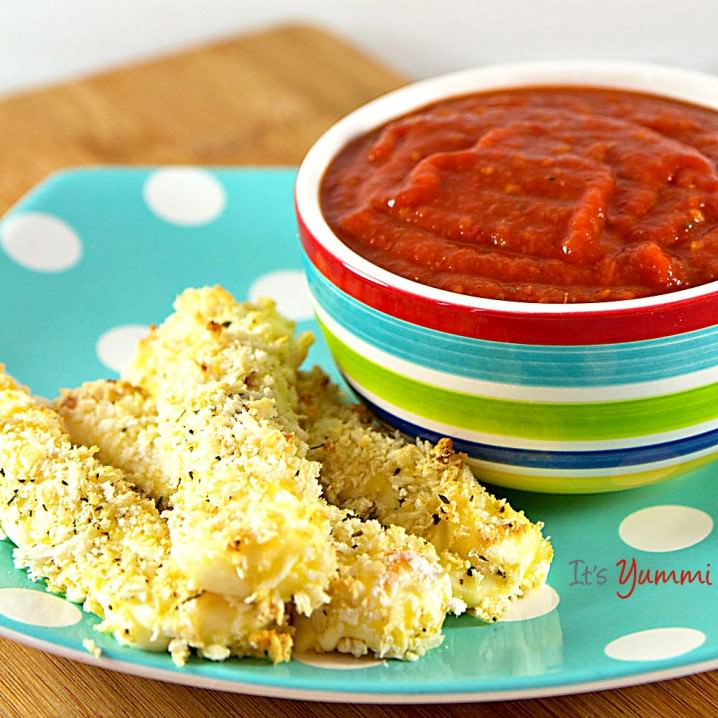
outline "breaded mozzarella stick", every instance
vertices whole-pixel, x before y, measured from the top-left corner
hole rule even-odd
[[[315,609],[308,618],[295,616],[297,631],[295,642],[299,650],[320,652],[336,650],[361,655],[371,652],[380,657],[416,658],[442,641],[441,628],[445,614],[451,606],[451,583],[431,544],[396,527],[384,528],[376,521],[363,521],[331,506],[332,538],[338,559],[338,569],[327,587],[329,602]],[[147,447],[138,431],[120,431],[136,418],[135,399],[143,391],[125,382],[93,382],[65,392],[57,404],[74,441],[96,443],[101,456],[122,468],[131,479],[143,473],[150,475],[161,473],[158,454],[150,450],[138,450],[138,442]],[[143,404],[142,427],[156,426],[156,413],[150,401]],[[152,497],[166,503],[166,497],[152,493]]]
[[[144,390],[121,380],[99,380],[85,383],[76,389],[63,389],[59,398],[51,404],[62,418],[65,429],[75,444],[99,447],[98,458],[105,464],[113,466],[123,471],[126,478],[147,496],[160,501],[159,505],[164,507],[176,488],[178,478],[164,473],[161,467],[158,444],[159,432],[155,402]]]
[[[385,528],[376,521],[364,521],[337,509],[332,534],[338,557],[338,571],[329,588],[331,603],[317,609],[308,617],[296,617],[295,643],[298,651],[330,652],[334,650],[359,656],[372,652],[376,657],[415,660],[443,641],[441,629],[451,602],[451,582],[431,545],[396,526]]]
[[[319,368],[299,374],[300,406],[312,450],[309,455],[323,465],[320,477],[328,501],[365,518],[376,518],[384,524],[395,524],[433,543],[452,581],[454,596],[464,602],[472,613],[486,620],[499,620],[511,601],[545,581],[552,557],[551,544],[541,535],[542,524],[531,522],[521,511],[516,511],[504,500],[497,499],[481,486],[465,462],[465,456],[453,452],[450,441],[442,438],[434,448],[427,442],[409,442],[399,434],[380,427],[364,407],[343,402],[338,389]]]
[[[19,386],[0,369],[0,525],[17,547],[14,554],[16,566],[27,569],[32,580],[46,579],[48,590],[63,593],[103,619],[97,630],[112,633],[119,642],[151,650],[170,650],[178,664],[184,661],[191,646],[203,656],[217,661],[232,655],[268,656],[276,662],[289,659],[292,642],[281,602],[248,603],[199,590],[171,560],[168,528],[152,501],[139,495],[118,470],[98,462],[94,449],[73,446],[63,430],[61,418],[53,411],[36,403],[27,390]]]
[[[306,458],[306,445],[289,408],[295,403],[294,372],[305,356],[310,337],[293,338],[294,325],[280,316],[271,301],[240,305],[225,291],[218,287],[184,291],[175,302],[176,312],[142,342],[124,378],[142,387],[156,401],[162,470],[178,486],[171,498],[172,510],[168,519],[172,543],[172,554],[184,572],[204,589],[241,598],[270,596],[282,601],[293,600],[299,612],[307,614],[328,600],[326,590],[337,563],[330,536],[331,522],[316,477],[320,466]]]

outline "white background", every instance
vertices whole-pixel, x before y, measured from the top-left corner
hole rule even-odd
[[[5,94],[187,46],[282,21],[311,21],[335,30],[411,77],[424,77],[454,69],[493,62],[526,59],[575,58],[614,58],[657,61],[718,72],[718,0],[299,0],[263,0],[259,2],[240,0],[0,0],[0,94]]]

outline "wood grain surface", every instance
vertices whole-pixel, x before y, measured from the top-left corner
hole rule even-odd
[[[152,62],[0,100],[0,213],[53,170],[73,165],[187,163],[218,165],[249,164],[297,164],[314,140],[337,119],[363,103],[406,82],[404,78],[354,50],[332,36],[310,27],[290,26],[219,43]]]
[[[0,213],[46,175],[61,167],[98,164],[196,163],[201,164],[296,164],[318,134],[342,115],[366,101],[406,81],[327,33],[307,26],[288,26],[223,42],[167,58],[0,101]],[[194,718],[208,716],[302,718],[406,717],[446,718],[470,715],[537,718],[563,716],[718,716],[718,672],[616,691],[540,700],[453,706],[362,706],[319,704],[258,698],[189,688],[119,674],[58,658],[0,639],[3,666],[0,675],[0,715],[4,718],[112,718],[119,716]]]

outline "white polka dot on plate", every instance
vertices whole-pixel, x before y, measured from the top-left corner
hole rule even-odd
[[[80,621],[82,615],[77,606],[57,596],[40,591],[20,588],[1,588],[0,593],[0,614],[10,619],[27,624],[46,627],[63,627],[73,625]]]
[[[78,263],[82,254],[82,244],[75,230],[64,221],[51,215],[37,212],[29,212],[10,217],[0,225],[0,244],[9,257],[17,263],[27,269],[46,273],[66,271]]]
[[[662,552],[675,551],[695,545],[705,539],[713,531],[713,520],[707,513],[692,507],[676,505],[659,505],[637,511],[626,517],[619,526],[619,536],[625,543],[633,548],[648,552]]]
[[[151,211],[160,218],[170,223],[183,226],[194,226],[206,224],[216,219],[222,212],[226,204],[226,196],[222,185],[209,173],[200,169],[189,167],[170,167],[154,171],[145,182],[143,190],[144,199]]]
[[[557,607],[560,601],[559,595],[550,585],[544,585],[529,592],[519,599],[513,602],[503,617],[501,621],[521,621],[528,620],[540,617],[549,613]]]
[[[318,668],[340,670],[357,670],[371,668],[378,665],[382,665],[384,661],[372,657],[366,656],[357,658],[351,655],[338,653],[327,653],[323,654],[307,653],[297,653],[292,658],[303,664]]]
[[[625,635],[610,642],[604,649],[606,655],[610,658],[622,661],[651,661],[671,658],[685,654],[701,646],[706,640],[705,634],[696,629],[680,627],[664,627],[645,630]]]
[[[299,321],[310,319],[313,314],[309,292],[303,270],[285,269],[267,273],[257,278],[250,287],[249,296],[252,300],[262,297],[271,297],[276,301],[278,310],[284,315],[292,320]]]
[[[146,325],[122,325],[108,330],[101,335],[96,345],[96,352],[99,359],[105,366],[117,372],[122,372],[132,358],[138,341],[147,335],[149,330]]]

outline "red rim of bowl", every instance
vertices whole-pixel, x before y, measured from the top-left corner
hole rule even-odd
[[[366,305],[402,320],[428,328],[477,339],[526,344],[569,345],[615,343],[653,339],[710,327],[718,321],[718,281],[675,292],[636,299],[600,303],[562,304],[520,303],[463,295],[423,285],[380,268],[354,252],[336,236],[325,221],[320,208],[319,188],[325,169],[337,152],[350,140],[412,110],[440,99],[476,91],[536,85],[574,84],[646,92],[695,103],[718,111],[718,78],[704,73],[656,65],[618,62],[540,62],[489,66],[447,75],[409,85],[366,104],[336,123],[316,141],[300,166],[295,187],[295,206],[303,248],[312,263],[333,285]]]

